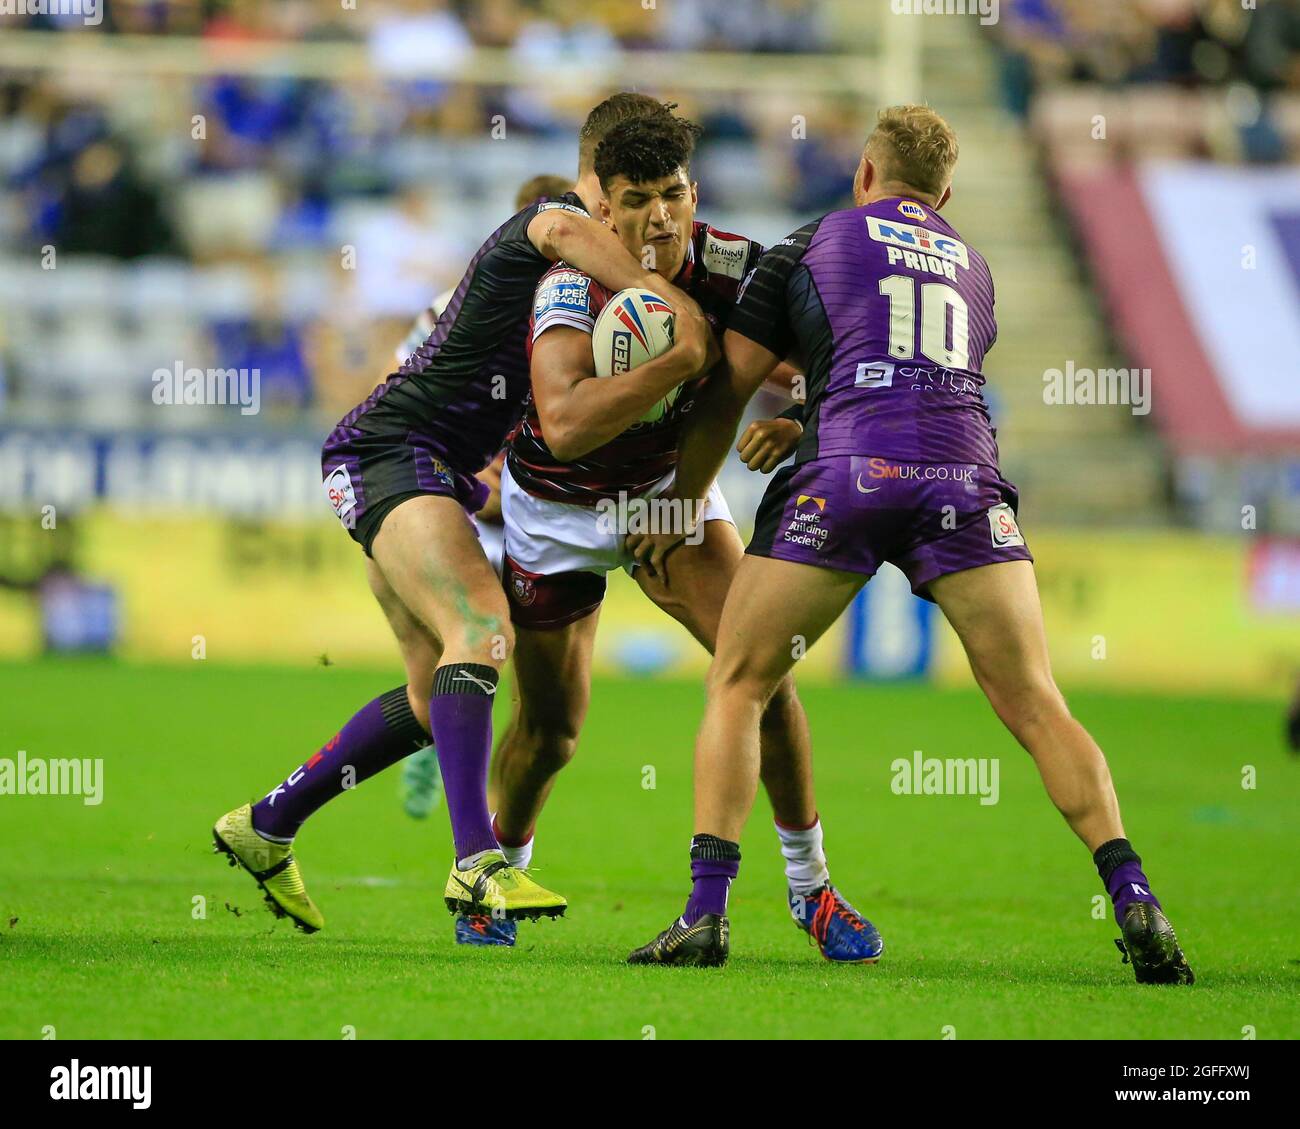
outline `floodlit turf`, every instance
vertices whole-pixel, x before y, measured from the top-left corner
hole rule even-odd
[[[1249,1025],[1260,1038],[1300,1037],[1300,907],[1297,850],[1300,762],[1281,748],[1279,705],[1076,694],[1071,704],[1108,751],[1130,832],[1199,977],[1193,989],[1137,988],[1113,945],[1114,920],[1091,916],[1099,883],[1088,857],[1047,802],[1031,765],[975,693],[875,687],[806,687],[828,851],[836,883],[882,930],[888,949],[879,966],[829,966],[785,915],[781,861],[763,800],[744,840],[745,863],[732,897],[733,959],[725,970],[628,969],[622,957],[668,922],[683,903],[690,822],[690,750],[703,696],[698,684],[599,681],[579,756],[559,782],[539,833],[540,880],[570,897],[566,920],[521,925],[515,951],[457,948],[440,895],[450,857],[445,807],[420,824],[401,813],[394,769],[322,810],[297,842],[308,886],[328,919],[324,932],[304,937],[266,912],[249,878],[210,853],[210,824],[226,809],[268,789],[312,752],[361,702],[393,685],[393,676],[331,667],[305,671],[233,670],[206,663],[146,670],[92,661],[0,666],[0,757],[103,757],[105,800],[0,796],[0,1037],[167,1037],[541,1037],[832,1037],[989,1038],[1240,1037]],[[919,749],[931,757],[1000,757],[1000,801],[892,794],[890,761]],[[1243,765],[1256,766],[1257,788],[1242,789]]]

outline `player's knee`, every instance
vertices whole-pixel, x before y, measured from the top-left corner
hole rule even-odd
[[[515,645],[515,633],[508,617],[491,613],[479,614],[470,613],[444,640],[444,656],[455,654],[457,661],[478,663],[501,670],[512,656]]]
[[[1052,681],[1047,680],[989,693],[995,710],[1016,738],[1028,748],[1043,731],[1069,719],[1069,710],[1061,693]]]
[[[516,752],[522,752],[535,768],[552,774],[564,768],[575,755],[581,724],[581,714],[552,711],[545,711],[540,714],[531,714],[526,710],[522,710],[519,717],[516,739]]]
[[[732,656],[720,654],[711,665],[707,681],[708,695],[738,696],[766,705],[776,691],[782,676],[765,671],[751,660],[750,656],[742,654]]]

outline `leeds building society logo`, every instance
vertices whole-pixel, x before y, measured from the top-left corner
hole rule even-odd
[[[828,502],[826,497],[801,494],[796,497],[794,510],[787,523],[782,539],[789,544],[806,547],[819,552],[825,547],[831,530],[822,522]]]

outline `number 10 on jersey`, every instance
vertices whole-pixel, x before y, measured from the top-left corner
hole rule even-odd
[[[947,368],[967,369],[969,359],[967,303],[955,289],[944,283],[920,283],[920,354],[930,360]],[[889,299],[889,336],[888,351],[891,357],[901,360],[913,359],[916,354],[917,281],[907,275],[891,275],[880,281],[878,291]]]

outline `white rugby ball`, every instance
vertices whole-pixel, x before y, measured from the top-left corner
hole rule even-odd
[[[629,288],[614,294],[597,318],[592,336],[596,375],[600,377],[619,376],[666,352],[674,343],[674,315],[671,307],[659,296],[647,290]],[[679,385],[641,417],[642,422],[659,422],[672,406],[681,390]]]

